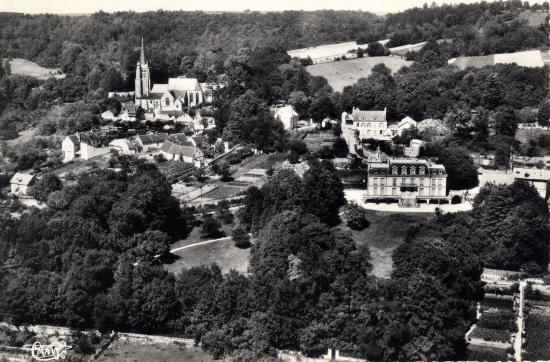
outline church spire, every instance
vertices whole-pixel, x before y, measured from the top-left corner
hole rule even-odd
[[[143,37],[142,37],[141,41],[140,58],[140,64],[143,65],[146,63],[145,56],[144,44]]]

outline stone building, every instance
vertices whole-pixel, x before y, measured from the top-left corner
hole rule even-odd
[[[425,202],[445,200],[449,201],[446,190],[447,174],[443,165],[431,163],[429,161],[418,159],[389,159],[385,162],[372,162],[368,164],[368,188],[364,198],[366,201],[376,199],[393,199],[398,201],[401,206],[417,206],[420,201]]]

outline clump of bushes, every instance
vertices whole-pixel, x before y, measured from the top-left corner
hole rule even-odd
[[[365,212],[366,210],[354,203],[350,203],[345,207],[344,214],[346,221],[347,226],[354,230],[362,230],[369,226],[369,222],[366,217]]]

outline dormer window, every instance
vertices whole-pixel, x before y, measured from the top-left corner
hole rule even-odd
[[[397,175],[398,173],[398,168],[395,166],[393,166],[392,169],[392,175]]]
[[[416,170],[414,166],[413,165],[410,169],[410,173],[411,175],[415,175],[416,174]]]
[[[406,166],[402,166],[401,170],[401,174],[405,175],[407,174],[407,170]]]
[[[424,166],[421,166],[419,169],[419,175],[425,175],[425,170]]]

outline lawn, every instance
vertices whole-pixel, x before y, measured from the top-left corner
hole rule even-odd
[[[383,63],[393,72],[395,72],[404,66],[408,66],[413,63],[398,57],[384,56],[386,57],[365,57],[343,61],[339,61],[312,65],[306,67],[307,71],[312,75],[326,78],[330,86],[336,91],[342,91],[345,86],[349,86],[355,84],[358,79],[368,77],[373,67],[378,64]]]
[[[174,344],[140,344],[123,341],[116,341],[96,360],[99,362],[135,362],[139,361],[172,362],[210,362],[214,361],[212,357],[198,347],[190,346],[181,346]]]
[[[228,272],[232,269],[245,273],[247,269],[250,257],[250,249],[240,249],[234,246],[234,241],[230,238],[222,240],[194,246],[173,252],[179,258],[170,264],[165,264],[166,270],[175,274],[179,273],[181,270],[202,265],[209,265],[215,263],[219,265],[223,272]]]
[[[15,58],[10,61],[11,70],[12,74],[23,75],[34,77],[38,79],[45,80],[51,77],[59,79],[66,77],[60,70],[51,68],[46,68],[25,59]]]
[[[429,213],[394,213],[366,210],[366,214],[367,218],[370,222],[370,226],[362,231],[352,231],[353,238],[357,245],[368,245],[371,257],[371,262],[373,266],[373,274],[382,278],[389,278],[392,268],[392,254],[396,247],[404,242],[405,236],[410,226],[415,224],[429,221],[434,216]]]

